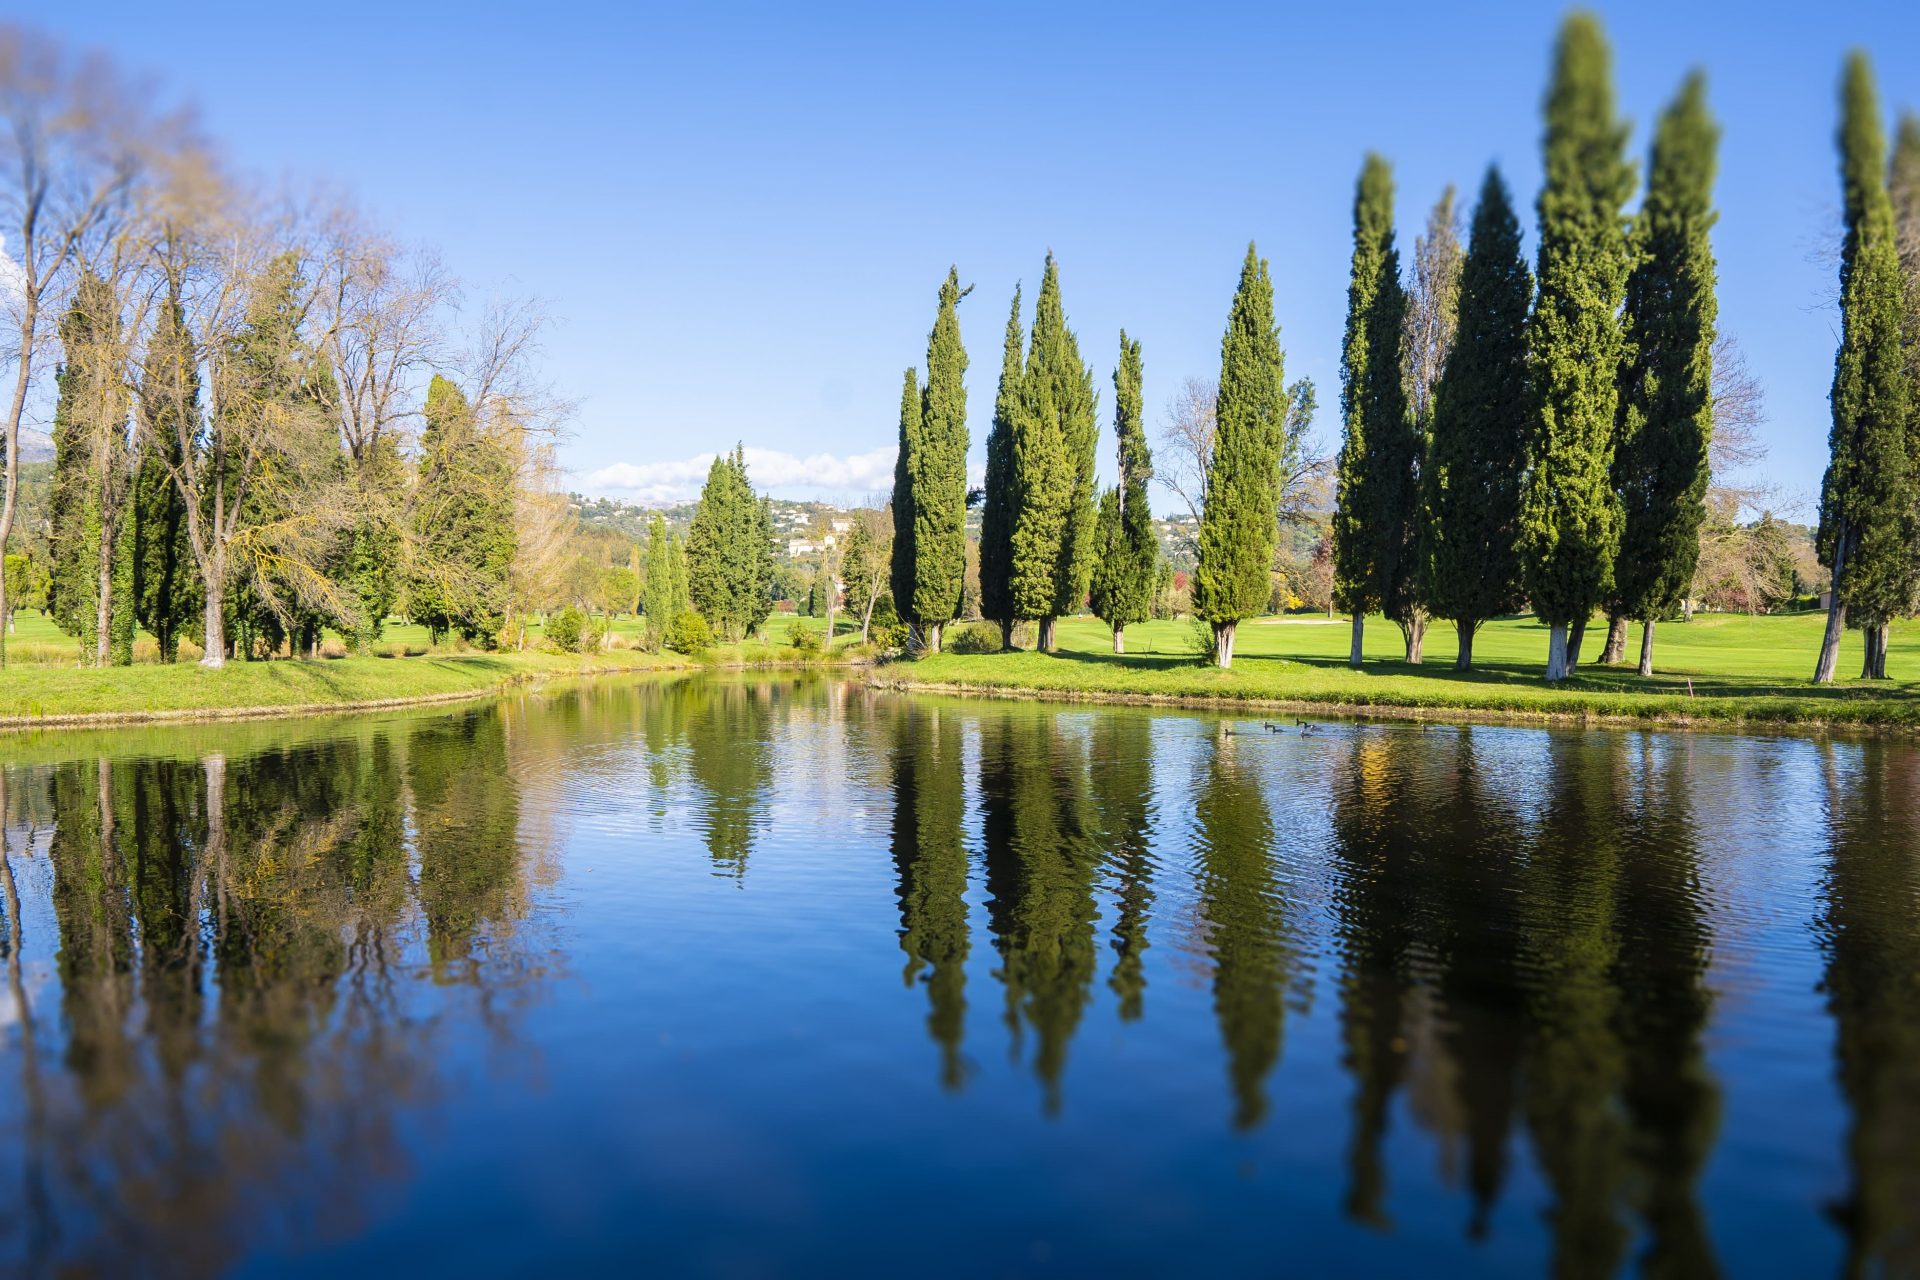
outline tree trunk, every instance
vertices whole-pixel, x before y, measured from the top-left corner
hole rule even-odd
[[[1883,622],[1862,627],[1865,644],[1865,654],[1863,664],[1862,679],[1885,679],[1885,653],[1888,636],[1888,624]]]
[[[1039,620],[1038,634],[1036,648],[1042,652],[1051,653],[1055,651],[1056,643],[1055,629],[1057,618],[1049,616]]]
[[[1458,638],[1458,651],[1455,664],[1455,671],[1468,671],[1472,669],[1472,647],[1478,624],[1477,620],[1461,618],[1456,620],[1456,627]]]
[[[1568,655],[1568,625],[1564,622],[1551,622],[1545,679],[1550,682],[1557,682],[1566,678],[1569,673]]]
[[[1565,674],[1573,675],[1579,665],[1584,635],[1588,620],[1585,615],[1574,620],[1569,626],[1564,661]]]
[[[1629,620],[1623,612],[1615,611],[1609,614],[1609,630],[1601,661],[1605,665],[1617,665],[1623,663],[1629,630]]]
[[[1655,621],[1650,617],[1643,621],[1638,670],[1638,674],[1643,677],[1649,677],[1653,674],[1652,659]]]
[[[824,648],[830,652],[833,643],[834,635],[834,628],[837,600],[834,593],[830,588],[826,619],[826,635]]]
[[[1125,651],[1124,633],[1125,623],[1118,623],[1113,626],[1112,635],[1113,653],[1117,655],[1123,655]]]
[[[1835,675],[1840,642],[1845,625],[1845,607],[1841,600],[1842,575],[1845,563],[1845,530],[1843,526],[1840,537],[1836,538],[1836,551],[1831,583],[1828,617],[1813,679],[1816,684],[1832,683]]]
[[[94,666],[101,668],[110,666],[112,599],[112,540],[108,521],[103,518],[97,555],[98,563],[96,598],[96,637]]]
[[[944,623],[935,622],[927,625],[924,630],[924,646],[925,652],[938,654],[941,650]]]
[[[1215,652],[1216,665],[1224,670],[1231,667],[1237,621],[1214,622]]]
[[[1349,663],[1352,668],[1361,669],[1363,658],[1364,613],[1357,612],[1352,615],[1351,624],[1351,634]]]
[[[219,580],[219,574],[206,574],[205,579],[204,630],[204,650],[200,665],[212,669],[222,668],[225,663],[226,641],[224,630],[223,585]]]
[[[1878,629],[1878,638],[1875,648],[1875,679],[1883,680],[1887,679],[1886,665],[1889,642],[1889,624],[1883,622]]]
[[[1407,621],[1400,624],[1405,648],[1405,661],[1412,665],[1421,665],[1423,661],[1423,647],[1427,618],[1424,613],[1416,612]]]
[[[1014,649],[1015,620],[1011,618],[1004,618],[996,620],[1002,632],[1002,647],[1004,651],[1010,651]]]
[[[1689,623],[1692,621],[1695,609],[1694,600],[1690,597],[1682,601],[1682,620]]]
[[[9,541],[17,511],[19,460],[18,436],[29,385],[37,323],[38,289],[23,281],[19,328],[20,340],[16,354],[16,382],[5,427],[4,450],[0,455],[0,469],[4,469],[4,480],[0,482],[5,497],[0,502],[0,564],[4,564],[4,554]],[[7,599],[4,573],[0,573],[0,618],[12,619]],[[6,634],[10,627],[0,631],[0,668],[6,663]]]

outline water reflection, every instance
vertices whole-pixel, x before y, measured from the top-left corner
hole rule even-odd
[[[160,1272],[201,1274],[229,1267],[263,1244],[348,1237],[364,1226],[379,1185],[403,1177],[409,1160],[396,1123],[435,1092],[434,1036],[409,988],[409,971],[424,960],[437,981],[503,994],[500,973],[480,971],[476,938],[507,948],[523,899],[512,787],[502,764],[499,716],[476,714],[437,721],[417,732],[376,731],[240,759],[93,758],[7,772],[4,804],[8,841],[6,920],[19,1091],[2,1112],[21,1162],[9,1172],[3,1254],[27,1272],[117,1273],[134,1263]],[[47,915],[21,900],[15,870],[46,884]],[[55,992],[30,990],[35,956],[50,956]]]
[[[1062,1180],[982,1183],[980,1169],[1038,1167],[1063,1144],[1082,1165],[1148,1148],[1163,1164],[1141,1192],[1207,1222],[1273,1166],[1289,1169],[1320,1216],[1285,1220],[1344,1250],[1413,1233],[1454,1258],[1579,1274],[1711,1275],[1767,1261],[1729,1220],[1744,1195],[1791,1183],[1805,1217],[1779,1230],[1820,1237],[1849,1274],[1920,1274],[1920,753],[1902,742],[1772,744],[1670,735],[1336,725],[1306,736],[1218,718],[907,699],[821,681],[714,680],[586,689],[453,715],[218,735],[178,752],[89,750],[0,770],[6,977],[0,1100],[0,1270],[114,1272],[145,1256],[197,1273],[336,1244],[405,1217],[437,1114],[485,1126],[507,1105],[527,1108],[504,1151],[534,1171],[570,1168],[581,1142],[543,1135],[569,1116],[593,1129],[654,1111],[694,1117],[662,1150],[697,1152],[746,1187],[763,1167],[799,1168],[880,1112],[902,1145],[869,1136],[854,1185],[948,1160],[940,1186],[976,1210],[1012,1197],[1095,1238],[1111,1228],[1051,1200]],[[1830,1133],[1833,1169],[1718,1165],[1740,1106],[1787,1059],[1833,1089],[1777,1123]],[[1805,853],[1764,861],[1759,837],[1731,828],[1727,796],[1743,788],[1767,823],[1819,812],[1818,884],[1785,879]],[[478,1068],[523,1041],[528,1055],[559,1044],[552,1097],[531,1102]],[[594,1175],[621,1204],[645,1200],[626,1148]],[[1767,1015],[1757,1049],[1717,1040],[1742,1001]],[[594,983],[551,980],[581,966]]]

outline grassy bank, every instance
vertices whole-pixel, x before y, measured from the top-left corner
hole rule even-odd
[[[519,652],[430,652],[423,633],[415,638],[396,626],[382,645],[392,655],[313,660],[235,661],[211,671],[190,661],[98,669],[45,660],[10,663],[0,674],[0,730],[123,721],[234,717],[385,707],[482,696],[532,681],[612,673],[719,667],[820,665],[824,657],[799,653],[787,644],[754,641],[718,647],[695,660],[670,653],[651,654],[632,648],[615,648],[584,656],[531,649]],[[29,632],[29,643],[54,644],[32,632],[29,614],[15,633]],[[834,649],[835,662],[847,659],[844,638]],[[785,627],[771,627],[774,641],[785,639]]]
[[[1530,619],[1500,620],[1483,628],[1475,643],[1476,670],[1456,673],[1454,631],[1444,623],[1430,630],[1423,666],[1404,664],[1398,629],[1378,618],[1367,625],[1366,664],[1357,672],[1346,665],[1349,631],[1346,621],[1296,617],[1260,620],[1241,625],[1233,670],[1199,665],[1189,624],[1164,622],[1129,627],[1127,656],[1114,656],[1107,628],[1091,618],[1060,623],[1058,653],[949,653],[888,665],[875,678],[895,686],[1089,700],[1134,700],[1254,705],[1423,717],[1559,718],[1674,723],[1920,727],[1920,625],[1904,624],[1893,631],[1888,666],[1898,678],[1878,683],[1847,679],[1820,689],[1808,683],[1824,618],[1810,614],[1778,617],[1702,615],[1693,622],[1664,624],[1656,630],[1656,676],[1642,680],[1633,669],[1583,665],[1574,678],[1554,687],[1541,680],[1547,630]],[[1850,632],[1839,669],[1857,672],[1861,659],[1859,636]],[[1586,653],[1596,659],[1603,637],[1589,630]],[[1637,656],[1638,630],[1628,651]]]

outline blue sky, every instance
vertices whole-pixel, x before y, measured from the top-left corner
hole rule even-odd
[[[546,351],[549,376],[580,405],[563,456],[582,488],[622,496],[671,497],[705,469],[688,460],[744,441],[762,481],[789,495],[859,498],[887,486],[902,368],[922,362],[938,284],[951,262],[976,289],[962,308],[976,465],[990,417],[1002,327],[1016,280],[1032,294],[1049,246],[1059,255],[1067,313],[1098,376],[1106,421],[1119,328],[1144,341],[1147,404],[1155,420],[1183,377],[1217,373],[1219,335],[1247,240],[1272,260],[1288,373],[1319,384],[1322,434],[1333,437],[1353,180],[1369,147],[1395,163],[1403,253],[1446,182],[1471,196],[1488,161],[1498,161],[1529,214],[1538,183],[1539,102],[1559,7],[1533,4],[1247,6],[446,6],[334,3],[321,10],[196,4],[188,18],[154,5],[96,1],[15,11],[187,94],[245,168],[340,185],[402,237],[434,245],[476,292],[536,292],[557,319]],[[1888,109],[1920,105],[1920,4],[1714,5],[1598,4],[1615,48],[1619,96],[1642,158],[1649,124],[1691,65],[1703,65],[1724,134],[1718,202],[1722,317],[1767,390],[1770,479],[1805,498],[1816,490],[1825,459],[1826,395],[1836,331],[1829,243],[1836,227],[1835,84],[1846,48],[1871,49]]]

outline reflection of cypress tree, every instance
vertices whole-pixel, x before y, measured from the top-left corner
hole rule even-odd
[[[1089,997],[1096,968],[1093,882],[1097,866],[1096,823],[1087,803],[1086,760],[1076,743],[1061,734],[1054,714],[1013,710],[982,716],[980,769],[990,926],[1003,964],[998,974],[1006,988],[1007,1018],[1018,1051],[1023,1022],[1031,1026],[1038,1040],[1033,1066],[1045,1089],[1047,1110],[1057,1110],[1067,1049]]]
[[[1120,882],[1112,944],[1117,956],[1108,984],[1119,999],[1119,1015],[1131,1021],[1142,1016],[1145,985],[1142,956],[1148,945],[1147,924],[1153,901],[1149,837],[1153,816],[1151,762],[1153,748],[1150,718],[1117,710],[1098,717],[1093,730],[1093,793],[1100,817],[1109,859]]]
[[[697,807],[698,821],[704,825],[710,855],[716,866],[742,878],[755,835],[768,821],[768,798],[772,780],[768,689],[735,683],[700,682],[682,685],[689,707],[686,732],[691,780],[705,793]]]
[[[518,798],[508,781],[505,723],[497,711],[483,710],[430,723],[415,733],[408,746],[408,779],[414,802],[414,827],[419,866],[418,894],[427,921],[430,958],[438,971],[470,957],[475,936],[484,924],[510,919],[519,885]]]
[[[1266,1112],[1265,1078],[1281,1057],[1286,991],[1293,974],[1297,954],[1284,916],[1272,859],[1273,825],[1255,768],[1236,759],[1236,743],[1231,736],[1215,737],[1195,806],[1201,861],[1201,896],[1215,968],[1213,987],[1215,1012],[1227,1050],[1235,1105],[1235,1125],[1244,1129],[1257,1125]]]
[[[1405,1074],[1408,1052],[1406,1017],[1417,924],[1413,917],[1419,898],[1416,879],[1424,821],[1404,754],[1395,749],[1405,738],[1391,730],[1364,731],[1351,740],[1351,758],[1336,772],[1332,807],[1335,853],[1342,877],[1338,891],[1344,1065],[1355,1079],[1354,1129],[1349,1148],[1348,1213],[1366,1222],[1385,1222],[1381,1203],[1385,1182],[1379,1147],[1386,1131],[1390,1103]]]
[[[1522,876],[1520,907],[1531,1001],[1525,1113],[1535,1150],[1556,1201],[1548,1216],[1554,1230],[1556,1271],[1611,1275],[1618,1269],[1629,1235],[1616,1209],[1627,1184],[1627,1130],[1617,1101],[1628,1074],[1619,1035],[1620,993],[1616,985],[1621,939],[1615,914],[1621,854],[1619,777],[1614,769],[1600,767],[1576,736],[1552,733],[1545,738],[1548,757],[1547,804],[1537,841]]]
[[[894,809],[892,849],[899,876],[902,948],[909,958],[904,975],[909,985],[925,970],[930,1008],[927,1027],[943,1053],[942,1083],[951,1089],[963,1083],[961,1050],[965,1013],[965,962],[970,948],[965,894],[969,867],[962,829],[965,806],[958,718],[910,703],[900,713],[892,760]]]
[[[115,849],[114,814],[111,801],[112,764],[103,760],[71,762],[56,770],[51,787],[57,824],[48,849],[53,868],[52,900],[60,936],[57,964],[61,987],[63,1013],[69,1029],[65,1062],[93,1104],[109,1103],[123,1091],[133,1066],[125,1034],[125,1014],[132,1004],[134,959],[132,921]]]
[[[1618,987],[1626,1072],[1624,1103],[1633,1132],[1632,1155],[1637,1165],[1638,1209],[1650,1238],[1642,1262],[1647,1275],[1697,1277],[1717,1274],[1717,1265],[1694,1187],[1711,1151],[1719,1120],[1719,1090],[1705,1060],[1702,1040],[1713,1002],[1705,980],[1712,942],[1699,891],[1699,868],[1689,781],[1696,771],[1689,739],[1676,736],[1658,744],[1642,736],[1642,767],[1631,793],[1637,798],[1630,836],[1621,846],[1621,892],[1616,908],[1619,927],[1628,932],[1613,979]],[[1609,739],[1623,751],[1628,740],[1617,735]]]
[[[204,956],[200,932],[198,890],[202,879],[194,854],[205,845],[199,766],[181,761],[149,758],[125,762],[115,767],[127,776],[116,800],[128,810],[122,827],[130,836],[131,873],[129,879],[138,925],[142,995],[148,1014],[148,1026],[168,1074],[177,1079],[192,1056],[203,1003],[202,974]]]
[[[1482,1237],[1507,1175],[1509,1144],[1523,1061],[1526,994],[1521,978],[1520,927],[1516,917],[1516,858],[1523,841],[1508,807],[1482,785],[1473,729],[1458,729],[1453,759],[1435,761],[1435,767],[1449,782],[1428,809],[1426,852],[1436,866],[1423,881],[1434,923],[1433,950],[1439,961],[1436,1002],[1442,1049],[1455,1065],[1456,1094],[1465,1132],[1468,1187],[1473,1203],[1469,1234]]]
[[[1920,1201],[1920,925],[1913,908],[1920,899],[1920,842],[1916,842],[1911,816],[1920,810],[1920,779],[1909,747],[1869,740],[1847,749],[1858,753],[1858,769],[1843,776],[1829,765],[1826,829],[1831,833],[1823,931],[1827,963],[1824,988],[1836,1028],[1837,1077],[1852,1113],[1847,1145],[1852,1183],[1836,1214],[1848,1235],[1847,1275],[1920,1275],[1920,1222],[1913,1209]]]

